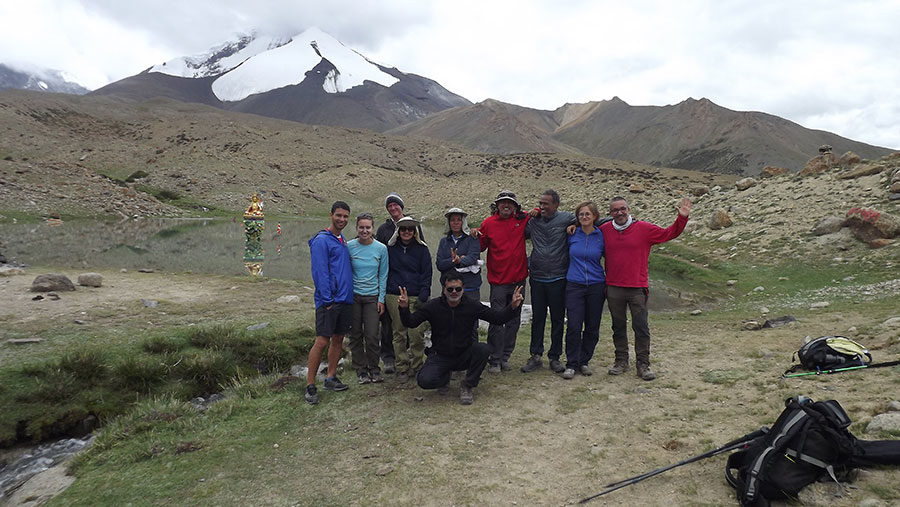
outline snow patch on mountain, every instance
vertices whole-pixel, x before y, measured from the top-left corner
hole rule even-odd
[[[212,48],[205,53],[187,57],[180,57],[152,67],[148,72],[156,72],[179,77],[192,78],[198,78],[221,75],[235,68],[248,59],[258,54],[284,45],[290,42],[290,38],[263,36],[255,34],[242,36],[236,41],[229,42]]]
[[[238,67],[219,78],[212,85],[213,92],[221,101],[239,101],[250,95],[301,83],[305,78],[306,72],[312,70],[324,58],[336,68],[326,74],[323,89],[330,94],[343,92],[368,80],[388,87],[400,80],[384,72],[380,68],[352,49],[348,48],[328,34],[316,28],[311,28],[292,38],[291,43],[254,55]]]
[[[177,58],[152,67],[149,71],[185,78],[196,78],[219,76],[212,84],[212,92],[222,101],[239,101],[251,95],[301,83],[307,74],[324,59],[334,65],[324,78],[323,89],[329,93],[341,93],[368,80],[389,87],[400,80],[383,71],[375,64],[328,34],[316,28],[311,28],[291,38],[282,38],[252,34],[213,48],[203,54]]]

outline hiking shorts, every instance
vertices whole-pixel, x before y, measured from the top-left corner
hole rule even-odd
[[[352,317],[352,304],[342,303],[333,303],[331,307],[321,306],[316,308],[316,335],[328,338],[337,335],[342,336],[348,333],[351,327]]]

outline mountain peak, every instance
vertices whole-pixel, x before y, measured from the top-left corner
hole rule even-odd
[[[253,95],[292,85],[297,85],[305,79],[308,72],[324,73],[322,87],[326,93],[341,93],[369,81],[388,87],[400,81],[380,67],[327,33],[315,27],[311,27],[303,32],[288,38],[265,35],[254,32],[250,35],[239,35],[237,39],[212,48],[205,53],[193,56],[177,58],[153,67],[148,71],[189,78],[217,77],[212,85],[212,91],[218,99],[224,102],[236,102]],[[318,65],[326,61],[324,69]]]
[[[0,63],[0,89],[22,89],[36,91],[82,95],[91,91],[76,82],[69,76],[61,71],[30,66],[9,65],[4,63]]]

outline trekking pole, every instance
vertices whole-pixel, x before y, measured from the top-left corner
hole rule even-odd
[[[678,467],[710,457],[746,446],[753,440],[763,435],[768,432],[768,427],[764,426],[757,430],[738,439],[732,441],[720,447],[707,452],[687,459],[677,463],[626,479],[614,482],[603,486],[607,489],[599,493],[583,499],[579,501],[579,504],[583,504],[601,496],[636,483],[653,476],[658,475],[674,468]]]
[[[781,376],[784,378],[789,378],[814,375],[839,373],[846,371],[865,369],[872,368],[886,367],[900,365],[900,360],[888,362],[871,364],[840,368],[835,368],[827,370],[819,370],[807,372],[791,374],[785,374]]]

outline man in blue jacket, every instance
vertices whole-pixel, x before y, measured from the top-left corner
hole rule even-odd
[[[318,395],[314,380],[326,347],[328,364],[324,389],[334,391],[342,391],[349,388],[336,377],[337,365],[341,355],[343,336],[349,331],[352,319],[353,285],[351,260],[347,246],[341,232],[349,221],[350,211],[349,205],[342,201],[336,201],[331,208],[331,225],[318,233],[309,240],[312,275],[315,287],[314,299],[316,308],[316,339],[309,352],[308,361],[308,374],[305,400],[310,404],[318,404]]]

